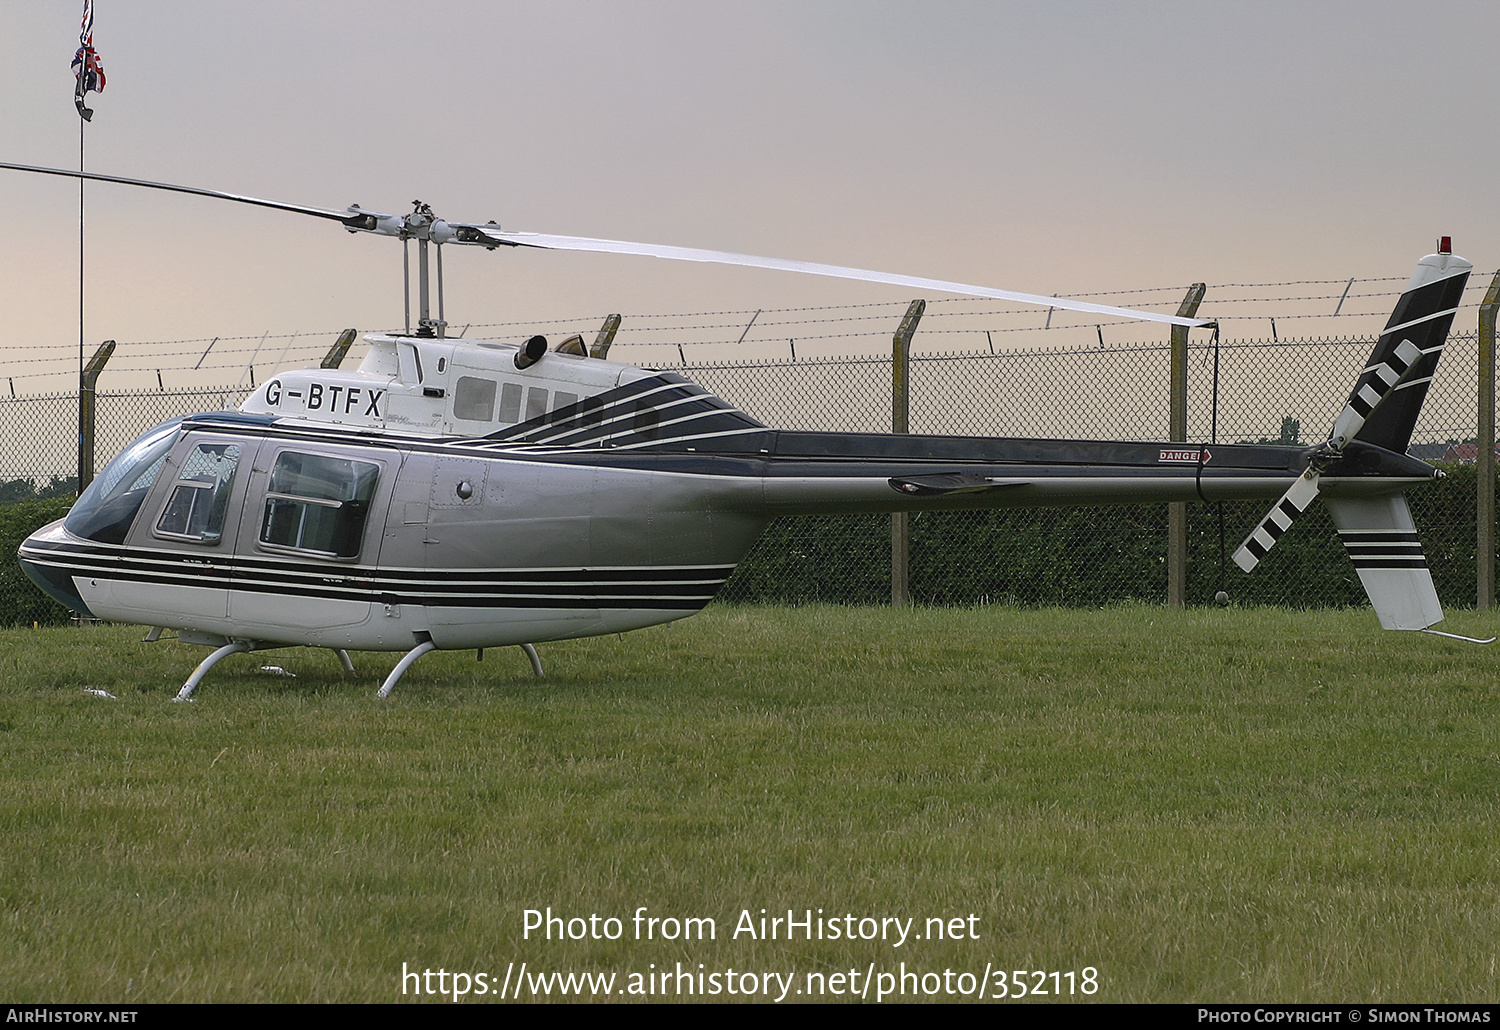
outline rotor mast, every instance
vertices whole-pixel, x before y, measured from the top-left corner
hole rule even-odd
[[[414,211],[404,217],[400,235],[405,239],[416,239],[418,251],[418,319],[416,335],[445,338],[447,323],[444,319],[443,286],[441,248],[445,236],[451,239],[456,235],[450,226],[434,216],[430,206],[418,200],[413,202]],[[438,318],[431,317],[431,296],[428,244],[436,246],[437,288]],[[408,331],[410,331],[410,313],[409,306],[405,316]],[[409,288],[404,294],[409,298]]]

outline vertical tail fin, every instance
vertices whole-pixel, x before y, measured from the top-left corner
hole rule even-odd
[[[1313,453],[1304,472],[1235,554],[1236,562],[1248,572],[1319,493],[1319,478],[1339,462],[1352,439],[1399,454],[1405,454],[1473,265],[1448,251],[1446,237],[1439,253],[1421,258],[1325,443]],[[1394,492],[1374,497],[1322,496],[1384,629],[1424,630],[1444,617],[1404,493]]]
[[[1306,470],[1256,527],[1233,556],[1242,569],[1249,573],[1319,493],[1319,477],[1339,460],[1352,439],[1405,454],[1473,264],[1448,252],[1446,236],[1441,252],[1421,258],[1324,445],[1313,454]]]
[[[1444,619],[1443,613],[1404,493],[1372,498],[1337,498],[1326,494],[1323,499],[1384,629],[1422,630]]]
[[[1350,404],[1355,405],[1363,389],[1368,388],[1381,366],[1395,359],[1399,347],[1414,345],[1419,355],[1401,381],[1368,417],[1353,438],[1399,453],[1405,454],[1473,264],[1451,253],[1437,253],[1422,258],[1406,286],[1351,395]]]

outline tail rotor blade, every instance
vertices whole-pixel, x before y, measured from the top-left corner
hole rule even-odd
[[[1373,364],[1366,368],[1334,426],[1328,443],[1340,452],[1359,431],[1378,405],[1388,397],[1422,355],[1421,350],[1409,340],[1402,340],[1385,360]]]
[[[1244,572],[1251,572],[1296,518],[1301,515],[1317,496],[1320,471],[1337,460],[1349,442],[1357,434],[1373,411],[1393,392],[1422,355],[1421,350],[1408,340],[1402,340],[1386,358],[1367,367],[1336,422],[1325,447],[1318,452],[1306,472],[1299,477],[1250,534],[1232,557]]]
[[[1318,473],[1311,468],[1300,476],[1255,528],[1233,555],[1233,559],[1244,572],[1251,572],[1298,516],[1302,514],[1318,494]]]

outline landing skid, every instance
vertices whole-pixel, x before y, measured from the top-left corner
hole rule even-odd
[[[383,699],[387,697],[404,674],[417,659],[429,652],[437,648],[430,638],[421,642],[401,659],[388,676],[376,694],[377,699]]]
[[[224,644],[213,652],[199,664],[173,700],[177,702],[190,701],[193,693],[203,678],[218,662],[232,654],[249,652],[254,648],[249,642],[235,641]]]
[[[210,671],[221,661],[230,655],[277,648],[280,645],[251,641],[226,641],[222,638],[182,636],[183,642],[217,646],[196,668],[173,699],[176,703],[191,701],[198,686]],[[421,633],[415,647],[404,655],[387,677],[375,696],[381,700],[388,697],[398,682],[419,658],[438,647],[426,633]],[[534,675],[539,678],[545,675],[537,649],[532,643],[518,644],[528,658]],[[329,648],[337,657],[345,674],[354,675],[356,671],[348,650]],[[153,628],[145,640],[152,641],[160,638],[161,628]],[[482,660],[483,649],[479,649],[479,655]]]
[[[221,645],[200,663],[174,698],[175,702],[191,701],[193,693],[206,675],[216,664],[229,655],[263,649],[259,644],[243,641],[232,641]],[[338,658],[345,675],[354,675],[356,671],[349,653],[343,649],[331,649]],[[153,635],[148,635],[148,640],[159,639],[160,628],[153,628]]]
[[[416,660],[428,653],[438,648],[429,638],[420,641],[412,650],[406,653],[393,669],[377,692],[376,699],[384,699],[388,697],[396,685]],[[536,647],[529,643],[519,645],[530,661],[534,675],[539,678],[545,675]]]

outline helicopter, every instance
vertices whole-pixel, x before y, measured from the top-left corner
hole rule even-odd
[[[1404,493],[1443,474],[1405,452],[1472,267],[1445,239],[1417,264],[1327,440],[1317,446],[1096,441],[777,430],[679,375],[609,360],[610,327],[587,349],[577,335],[553,347],[540,335],[522,344],[448,337],[442,302],[442,246],[567,249],[739,265],[887,283],[1195,327],[1214,327],[1210,321],[931,279],[723,252],[512,231],[495,224],[446,222],[419,201],[408,214],[322,209],[102,174],[1,163],[0,168],[186,193],[309,215],[418,245],[419,318],[413,330],[372,334],[360,367],[286,370],[263,381],[237,410],[176,418],[146,432],[109,463],[65,517],[30,536],[18,550],[23,570],[50,596],[84,616],[174,630],[181,641],[213,648],[175,695],[187,701],[213,666],[228,655],[287,646],[330,648],[351,673],[350,649],[403,653],[376,693],[385,699],[414,662],[431,651],[520,645],[541,676],[537,643],[626,631],[685,618],[708,604],[774,517],[1047,505],[1277,499],[1233,557],[1248,573],[1315,499],[1323,499],[1384,629],[1428,631],[1444,617]],[[438,317],[433,317],[429,246],[436,248]]]

